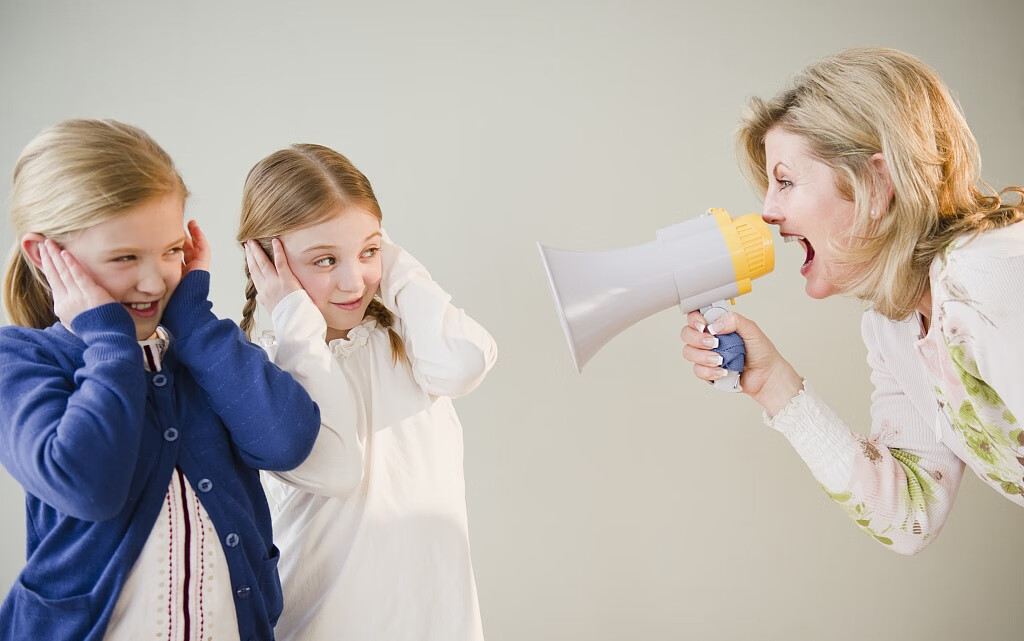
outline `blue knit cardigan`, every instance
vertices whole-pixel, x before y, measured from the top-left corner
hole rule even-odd
[[[81,313],[72,323],[73,333],[59,323],[43,330],[9,326],[0,329],[0,461],[26,491],[27,563],[0,608],[0,640],[101,641],[122,587],[156,521],[175,467],[179,467],[192,485],[215,526],[227,559],[241,639],[270,640],[283,604],[268,506],[257,470],[290,470],[302,462],[311,450],[319,429],[319,409],[293,378],[269,362],[263,350],[249,343],[233,321],[216,319],[208,300],[209,272],[195,270],[184,277],[169,302],[161,323],[173,338],[160,372],[145,372],[132,318],[122,305],[113,302]]]

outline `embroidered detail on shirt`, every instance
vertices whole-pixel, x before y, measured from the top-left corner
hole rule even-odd
[[[861,443],[862,450],[865,457],[874,464],[878,464],[882,460],[882,456],[877,447],[867,440],[863,440]]]

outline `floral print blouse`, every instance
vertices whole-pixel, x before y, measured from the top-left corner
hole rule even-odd
[[[1020,372],[1024,361],[1024,222],[971,237],[962,237],[936,258],[930,269],[932,304],[931,324],[926,333],[918,316],[897,323],[869,310],[861,323],[873,385],[870,437],[852,432],[807,385],[777,416],[764,420],[787,437],[828,494],[874,539],[900,553],[915,554],[938,535],[955,499],[965,466],[1005,498],[1024,507],[1024,377]]]

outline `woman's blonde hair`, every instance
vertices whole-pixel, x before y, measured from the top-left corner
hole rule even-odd
[[[1002,196],[1011,192],[1024,200],[1024,190],[1014,185],[998,194],[980,178],[980,157],[976,142],[959,108],[938,75],[922,61],[901,51],[879,48],[860,48],[843,51],[809,66],[796,76],[791,87],[770,99],[752,98],[743,114],[737,138],[742,164],[751,181],[764,193],[767,189],[765,135],[776,127],[804,138],[812,155],[832,168],[839,193],[854,204],[854,221],[849,242],[836,247],[841,270],[836,284],[843,291],[868,302],[879,312],[892,319],[904,319],[912,313],[929,287],[928,274],[932,260],[958,237],[1004,226],[1024,219],[1024,203],[1003,201]],[[870,160],[875,153],[883,154],[893,188],[893,197],[886,208],[884,178]],[[870,214],[880,206],[885,212],[880,216]]]
[[[283,234],[327,221],[338,215],[339,209],[358,206],[382,220],[381,209],[368,179],[343,155],[327,147],[313,144],[297,144],[276,152],[259,161],[249,172],[243,190],[241,217],[237,239],[240,244],[255,239],[269,256],[273,256],[271,240]],[[403,341],[393,328],[394,318],[379,300],[373,299],[367,308],[366,315],[375,318],[380,325],[388,330],[393,359],[396,364],[407,359]],[[253,329],[257,292],[246,264],[246,297],[240,326],[249,338]]]
[[[13,324],[42,329],[57,322],[50,288],[43,274],[20,249],[20,238],[27,233],[37,233],[61,243],[85,228],[116,218],[126,210],[156,196],[178,191],[184,199],[188,192],[170,157],[152,138],[138,128],[111,120],[75,119],[60,122],[43,131],[22,152],[14,168],[9,216],[17,238],[8,263],[3,286],[3,300],[8,318]]]

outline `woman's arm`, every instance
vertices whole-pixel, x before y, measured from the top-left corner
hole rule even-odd
[[[845,508],[859,526],[881,543],[900,553],[914,554],[936,537],[952,506],[965,466],[947,447],[937,441],[932,425],[927,424],[902,385],[909,379],[924,387],[921,397],[930,397],[931,389],[909,339],[882,347],[877,329],[887,322],[876,314],[866,314],[862,326],[875,389],[872,395],[872,427],[869,439],[852,432],[832,410],[812,392],[755,323],[733,312],[720,318],[710,330],[716,333],[737,331],[745,341],[748,364],[741,378],[742,389],[764,408],[766,422],[786,436],[828,494]],[[683,330],[684,356],[694,364],[694,374],[708,381],[714,378],[718,355],[711,352],[715,339],[704,328],[700,314],[693,312]],[[917,375],[897,380],[890,366],[888,349],[901,349],[898,366],[919,368]]]
[[[898,553],[915,554],[937,537],[952,507],[965,465],[947,447],[937,440],[933,427],[924,420],[903,387],[908,377],[898,382],[891,367],[920,368],[921,384],[927,384],[923,368],[909,351],[899,364],[890,364],[877,332],[887,321],[869,312],[861,323],[874,385],[871,409],[872,425],[870,438],[854,433],[810,390],[804,390],[774,418],[765,420],[789,440],[824,489],[866,533]]]

